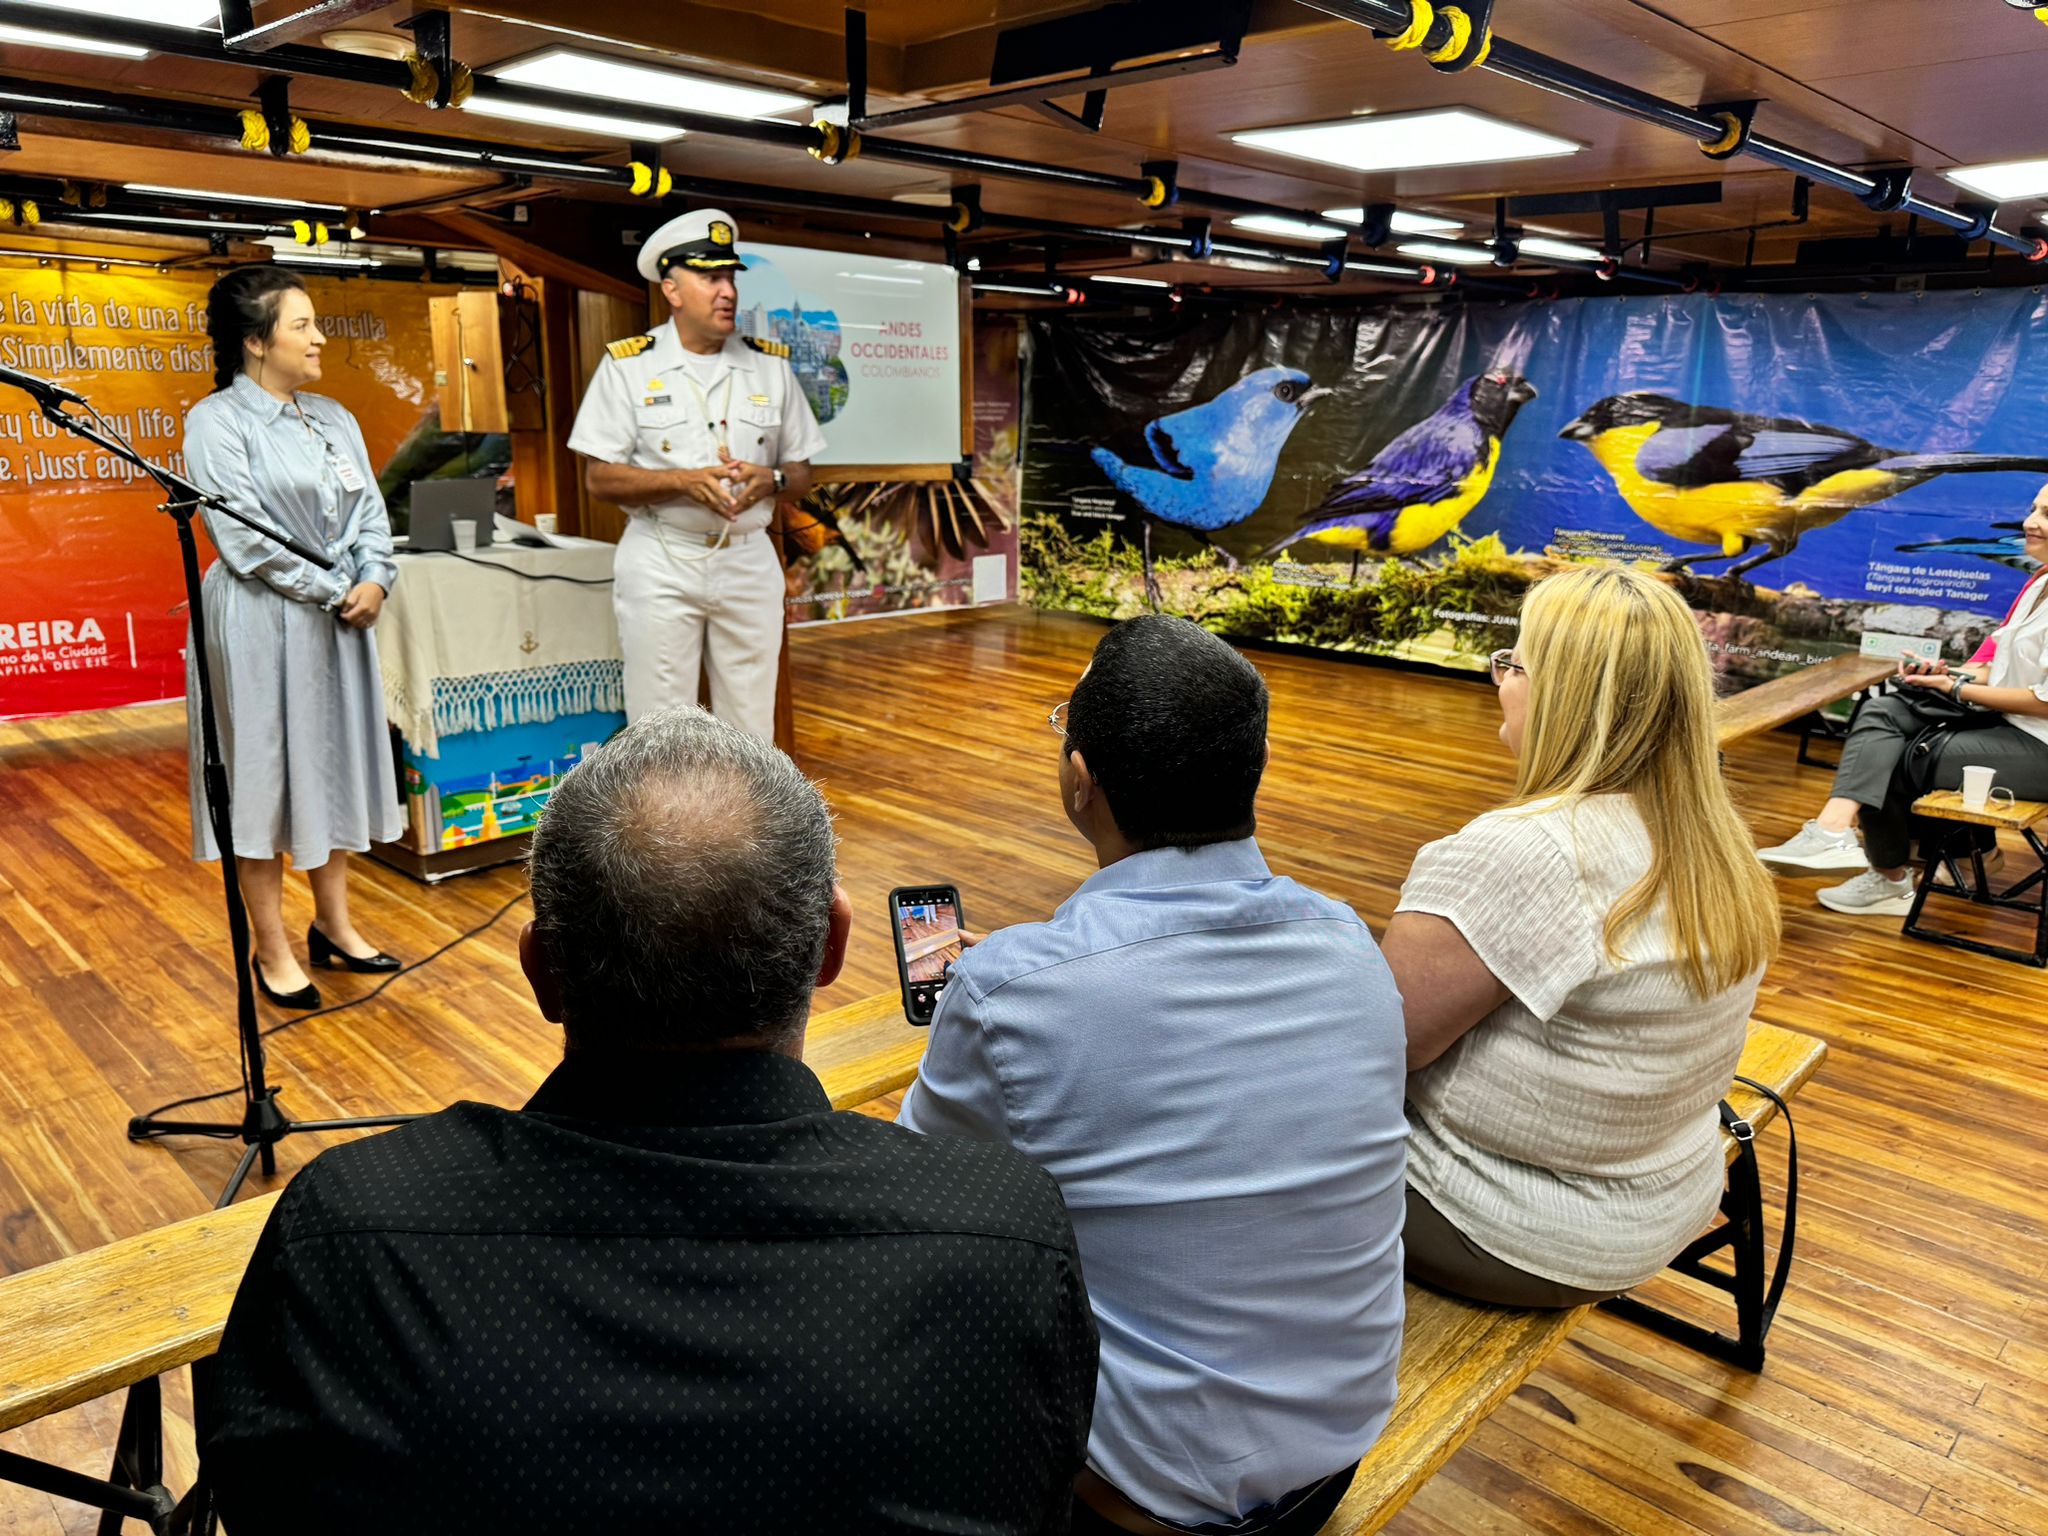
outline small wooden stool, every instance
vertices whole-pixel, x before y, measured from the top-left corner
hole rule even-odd
[[[1993,800],[1980,809],[1965,809],[1958,790],[1944,790],[1920,797],[1912,806],[1913,815],[1927,820],[2018,831],[2035,854],[2040,867],[2000,892],[1992,890],[1980,850],[1969,851],[1973,879],[1966,882],[1947,837],[1932,838],[1923,848],[1924,862],[1913,901],[1902,928],[1905,935],[2048,969],[2048,849],[2035,828],[2048,817],[2048,802]],[[1959,898],[1976,905],[2014,908],[2034,914],[2036,929],[2034,949],[2030,952],[1923,928],[1920,921],[1929,896],[1936,893]],[[1936,875],[1945,868],[1951,884],[1937,884]]]

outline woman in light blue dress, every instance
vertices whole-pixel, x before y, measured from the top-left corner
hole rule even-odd
[[[188,413],[184,444],[190,476],[203,488],[334,560],[332,571],[318,568],[236,521],[210,510],[203,515],[219,557],[204,577],[202,596],[222,750],[232,795],[232,847],[256,949],[254,974],[262,994],[281,1007],[316,1008],[321,1000],[290,947],[281,910],[285,855],[308,876],[316,907],[306,944],[312,964],[367,972],[396,970],[399,963],[362,938],[350,920],[346,884],[348,853],[397,838],[403,827],[372,627],[396,578],[388,518],[357,422],[340,403],[300,390],[321,378],[321,336],[310,297],[298,277],[274,266],[252,264],[224,274],[209,293],[209,329],[215,352],[215,390]],[[190,782],[195,858],[220,857],[204,802],[196,669],[188,659]]]

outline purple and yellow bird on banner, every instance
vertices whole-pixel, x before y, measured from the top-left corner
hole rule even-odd
[[[1517,373],[1497,369],[1464,381],[1435,413],[1392,438],[1365,468],[1335,484],[1297,528],[1263,552],[1270,556],[1302,539],[1313,539],[1359,553],[1387,556],[1410,556],[1445,538],[1486,495],[1499,464],[1503,439],[1521,407],[1536,396],[1535,387]]]

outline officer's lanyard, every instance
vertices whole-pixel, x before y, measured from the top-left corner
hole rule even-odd
[[[728,414],[733,385],[737,371],[729,368],[724,381],[721,413],[714,418],[707,391],[699,384],[686,362],[682,375],[704,414],[706,424],[721,455],[730,459]]]

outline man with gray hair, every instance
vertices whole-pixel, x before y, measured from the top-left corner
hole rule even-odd
[[[270,1218],[237,1296],[201,1406],[204,1465],[233,1536],[379,1531],[808,1531],[1061,1531],[1086,1443],[1098,1348],[1067,1217],[1054,1181],[1007,1148],[921,1136],[857,1114],[836,1114],[801,1057],[812,992],[839,974],[851,922],[823,797],[783,753],[693,707],[645,715],[580,764],[556,789],[531,849],[534,912],[519,953],[542,1014],[565,1029],[565,1058],[521,1112],[468,1103],[322,1155],[293,1181]]]

